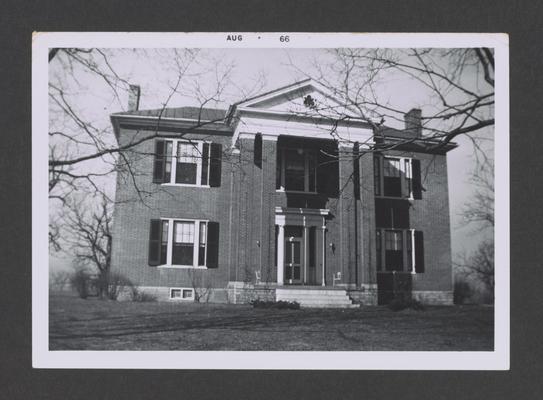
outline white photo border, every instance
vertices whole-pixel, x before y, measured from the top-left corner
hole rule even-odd
[[[33,34],[32,55],[32,360],[33,368],[64,368],[195,369],[256,369],[279,370],[288,369],[325,370],[508,370],[510,363],[509,190],[509,39],[506,34],[492,33],[241,33],[244,41],[226,42],[226,33],[161,33],[39,32]],[[382,352],[354,351],[329,352],[221,351],[49,351],[49,315],[48,276],[49,265],[48,230],[48,145],[48,50],[52,47],[156,48],[333,48],[341,47],[384,48],[432,47],[437,48],[468,47],[490,47],[495,49],[495,160],[500,160],[495,165],[495,268],[494,351],[462,352],[430,351],[386,351]],[[279,37],[289,35],[289,42],[280,42]]]

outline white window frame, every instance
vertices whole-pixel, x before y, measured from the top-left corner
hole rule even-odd
[[[209,220],[203,219],[193,219],[171,218],[161,218],[161,221],[168,221],[168,232],[167,249],[166,264],[159,265],[158,267],[167,268],[192,269],[207,269],[207,262],[208,242],[206,236],[205,249],[205,266],[198,265],[198,261],[200,242],[200,223],[204,222],[206,225],[206,235],[207,233]],[[172,264],[174,225],[177,222],[193,222],[194,224],[193,262],[193,265],[186,265]]]
[[[388,155],[378,156],[378,162],[380,170],[379,178],[380,180],[379,184],[380,190],[381,195],[375,195],[375,197],[382,198],[399,199],[399,198],[411,200],[414,200],[413,186],[412,161],[413,157],[396,156]],[[400,174],[404,173],[404,177],[400,176],[401,192],[402,196],[397,197],[395,196],[384,196],[384,185],[385,173],[384,162],[386,159],[390,159],[399,160],[400,166]],[[406,177],[411,180],[411,186],[408,197],[403,194],[407,191],[406,184]],[[404,167],[408,165],[407,169]]]
[[[317,155],[315,150],[311,149],[302,149],[304,153],[304,191],[294,190],[290,190],[286,189],[285,183],[286,171],[286,150],[297,150],[301,148],[297,147],[281,147],[277,150],[281,152],[281,177],[280,188],[275,190],[278,192],[294,193],[309,194],[317,194],[318,190],[317,185]],[[311,153],[315,158],[314,191],[309,191],[309,159],[307,155]]]
[[[210,170],[211,158],[211,141],[177,139],[165,139],[165,148],[167,148],[167,143],[172,142],[172,155],[165,155],[165,157],[171,157],[171,162],[172,162],[169,182],[163,182],[162,185],[167,186],[180,186],[210,188],[209,182],[211,169]],[[184,143],[194,145],[197,149],[200,156],[203,155],[203,144],[206,143],[210,144],[209,148],[207,168],[208,185],[201,185],[202,167],[202,157],[197,158],[196,162],[197,166],[196,173],[196,184],[178,183],[175,182],[176,177],[177,161],[179,143]]]
[[[169,294],[169,299],[173,301],[195,301],[195,292],[194,288],[180,287],[170,287],[169,290],[170,296]],[[190,298],[183,298],[183,292],[189,290],[192,294]],[[182,296],[178,297],[173,297],[172,294],[174,290],[179,290]]]

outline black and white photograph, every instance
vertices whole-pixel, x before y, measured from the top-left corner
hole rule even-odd
[[[260,33],[166,34],[35,33],[33,76],[33,365],[48,367],[214,368],[507,369],[509,364],[508,121],[508,40],[506,35],[423,34],[419,35]]]

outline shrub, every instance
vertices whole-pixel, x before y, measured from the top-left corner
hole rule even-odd
[[[139,290],[138,287],[134,286],[133,288],[132,286],[131,300],[135,302],[153,302],[157,300],[156,296],[152,294],[142,291]]]
[[[126,290],[130,290],[133,291],[134,286],[132,282],[122,274],[114,273],[116,274],[107,274],[107,281],[108,282],[107,289],[107,295],[110,300],[117,300],[118,296]]]
[[[255,308],[279,309],[292,309],[296,310],[300,309],[300,304],[297,302],[281,301],[283,300],[277,301],[266,301],[257,299],[249,303]]]
[[[89,296],[89,289],[91,278],[90,274],[84,269],[79,269],[74,272],[70,278],[70,282],[72,286],[78,294],[80,298],[85,299]]]
[[[463,304],[467,302],[471,298],[473,294],[472,289],[469,283],[463,279],[457,278],[454,283],[454,293],[453,298],[454,304]]]
[[[391,301],[388,305],[389,309],[393,311],[400,311],[406,309],[412,309],[418,311],[424,311],[424,305],[418,301],[413,299],[401,298],[396,298]]]

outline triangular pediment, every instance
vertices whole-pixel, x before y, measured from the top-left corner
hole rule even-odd
[[[327,88],[315,81],[308,79],[267,93],[248,100],[238,104],[239,108],[249,109],[261,111],[266,111],[275,113],[338,118],[340,116],[347,116],[353,118],[361,118],[354,110],[336,98]]]

